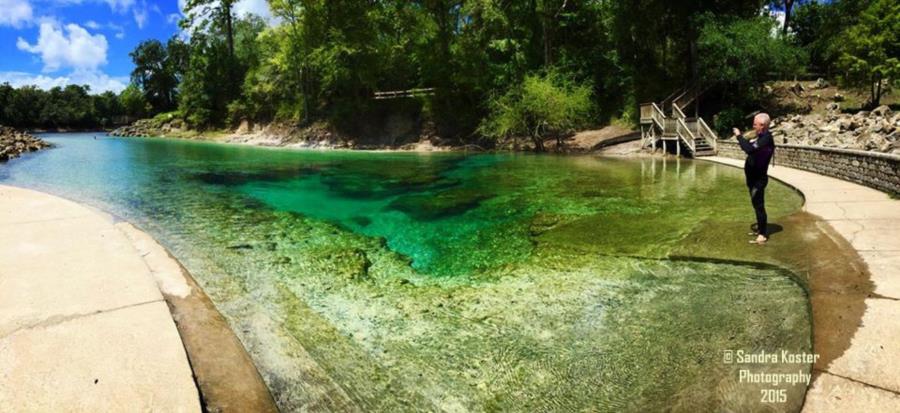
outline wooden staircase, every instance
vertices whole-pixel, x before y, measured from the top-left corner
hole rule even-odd
[[[701,117],[687,117],[682,110],[695,101],[705,89],[695,86],[691,86],[675,92],[668,97],[659,105],[653,102],[640,105],[640,119],[642,138],[642,147],[655,149],[660,143],[665,151],[672,142],[675,146],[676,153],[680,156],[682,147],[686,149],[689,155],[694,157],[715,155],[717,150],[716,143],[718,137]]]

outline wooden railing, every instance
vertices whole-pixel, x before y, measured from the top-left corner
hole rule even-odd
[[[704,139],[711,148],[715,151],[717,150],[717,144],[718,136],[707,124],[702,118],[697,118],[697,127],[698,135]]]
[[[677,103],[673,102],[672,106],[672,110],[673,116],[677,119],[683,120],[686,119],[686,116],[679,105]]]
[[[677,119],[676,133],[679,137],[688,147],[692,153],[696,153],[696,139],[694,134],[687,125],[684,119]]]
[[[661,109],[655,102],[640,104],[640,119],[641,123],[647,123],[654,122],[661,130],[664,126],[664,121],[666,117]]]
[[[656,103],[652,103],[652,119],[657,125],[660,129],[664,129],[666,117],[664,113],[660,107]]]
[[[435,88],[415,88],[413,89],[389,91],[378,91],[374,92],[374,99],[378,100],[402,98],[417,97],[434,95],[435,91]]]
[[[688,119],[684,111],[684,106],[692,103],[704,90],[693,85],[673,94],[665,100],[662,107],[654,102],[640,104],[640,114],[643,137],[648,140],[644,143],[661,138],[665,141],[675,140],[683,143],[688,150],[695,154],[699,147],[701,151],[705,151],[707,144],[713,151],[717,150],[717,136],[702,118]],[[671,116],[666,116],[665,110],[671,110]]]
[[[675,91],[664,99],[661,103],[660,107],[664,110],[669,109],[671,105],[675,100],[679,96],[686,92],[684,88],[683,88]]]
[[[653,110],[653,105],[656,103],[644,103],[640,105],[640,119],[641,123],[647,123],[652,122]]]
[[[707,88],[698,83],[693,83],[685,88],[684,91],[673,100],[673,104],[677,104],[680,108],[684,109],[692,103],[701,95],[707,90]]]

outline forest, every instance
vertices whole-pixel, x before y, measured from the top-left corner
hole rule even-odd
[[[275,18],[270,22],[257,17],[237,18],[233,10],[234,0],[188,0],[179,32],[166,41],[146,40],[130,52],[134,65],[130,86],[120,93],[92,94],[88,88],[75,85],[48,90],[0,85],[0,124],[26,128],[102,128],[161,114],[179,118],[194,130],[232,128],[244,120],[258,123],[281,122],[302,127],[319,121],[350,134],[400,115],[431,126],[443,136],[465,142],[513,135],[554,134],[617,122],[636,125],[638,103],[659,100],[685,85],[702,84],[707,95],[701,115],[712,117],[723,110],[735,116],[766,105],[765,81],[819,76],[870,92],[871,107],[900,80],[900,3],[896,0],[773,1],[555,0],[273,0],[268,3]],[[426,88],[432,92],[401,99],[374,99],[375,92]],[[783,26],[768,10],[784,10]]]

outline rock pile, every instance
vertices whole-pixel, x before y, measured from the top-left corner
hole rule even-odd
[[[842,148],[900,154],[900,113],[893,113],[888,106],[881,106],[871,111],[861,111],[855,114],[847,114],[839,113],[839,104],[832,103],[827,114],[795,115],[777,119],[773,123],[772,129],[777,143]]]
[[[175,132],[180,132],[184,125],[179,119],[163,120],[155,118],[149,119],[142,119],[135,122],[133,124],[120,127],[108,133],[109,136],[128,137],[152,137],[163,136]]]
[[[42,140],[27,133],[17,131],[16,129],[10,127],[0,126],[0,161],[4,161],[15,158],[26,152],[36,151],[51,146],[50,144]]]

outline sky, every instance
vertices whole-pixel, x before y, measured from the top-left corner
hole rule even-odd
[[[13,86],[35,85],[43,89],[70,84],[87,84],[93,94],[108,91],[119,92],[127,86],[133,65],[129,53],[143,40],[158,39],[164,42],[179,32],[178,21],[183,15],[184,0],[153,1],[139,0],[0,0],[0,83],[8,82]],[[235,6],[235,13],[242,16],[251,13],[271,19],[266,0],[240,0]]]

